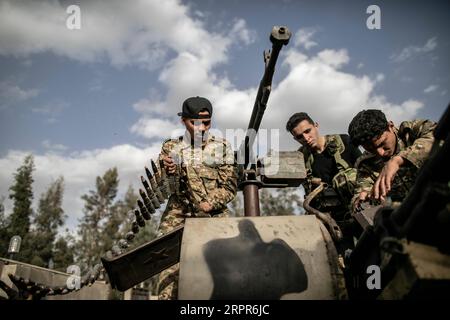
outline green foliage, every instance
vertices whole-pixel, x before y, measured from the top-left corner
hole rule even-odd
[[[73,246],[74,240],[72,236],[68,234],[66,229],[66,236],[60,236],[56,241],[54,245],[53,255],[54,269],[59,271],[66,272],[68,267],[74,263],[74,250]]]
[[[228,206],[230,210],[230,216],[236,217],[243,216],[244,216],[243,199],[243,197],[242,192],[238,192],[236,196],[228,205]]]
[[[34,219],[34,223],[36,227],[36,232],[48,232],[55,236],[56,236],[58,228],[63,225],[66,217],[62,208],[63,195],[64,191],[64,181],[63,177],[59,177],[56,181],[51,184],[46,193],[42,194],[39,203],[38,211]]]
[[[125,238],[126,233],[131,230],[131,225],[135,218],[133,211],[136,208],[137,200],[139,197],[132,187],[129,186],[123,202],[119,202],[122,204],[121,215],[122,219],[123,217],[121,228],[119,234],[121,238]],[[150,241],[156,237],[157,231],[157,224],[153,218],[151,220],[147,220],[144,228],[140,228],[139,232],[136,236],[132,243],[133,247],[135,247]]]
[[[79,225],[78,234],[80,238],[75,245],[76,255],[76,261],[81,264],[82,272],[100,262],[100,258],[104,256],[119,239],[125,238],[126,233],[131,230],[131,224],[134,219],[133,209],[136,208],[136,203],[138,196],[130,185],[123,199],[116,200],[117,192],[119,183],[117,169],[113,168],[108,170],[102,177],[97,177],[96,182],[96,190],[91,190],[88,195],[83,195],[82,198],[85,202],[84,215]],[[157,227],[154,220],[146,221],[146,227],[142,228],[132,243],[133,247],[152,240],[155,236]]]
[[[105,223],[103,230],[105,237],[104,241],[105,243],[105,247],[109,249],[113,246],[114,242],[121,238],[125,238],[125,234],[130,230],[131,226],[128,217],[128,213],[136,206],[136,202],[138,197],[130,185],[123,200],[118,200],[111,206],[108,218]]]
[[[301,204],[301,198],[298,193],[298,188],[264,189],[264,188],[259,190],[260,208],[260,212],[262,216],[281,215],[292,215],[302,211]],[[231,212],[231,216],[244,216],[244,212],[243,195],[241,191],[237,195],[228,205]]]
[[[19,167],[14,175],[15,184],[9,188],[10,192],[9,198],[13,200],[14,204],[10,220],[9,231],[10,235],[20,235],[23,239],[30,229],[30,218],[32,214],[32,209],[31,207],[33,198],[32,185],[33,182],[32,173],[34,169],[34,161],[32,155],[28,155],[24,160],[23,164]]]
[[[8,230],[8,227],[10,223],[9,219],[5,215],[5,209],[3,204],[4,198],[5,197],[0,197],[0,256],[4,256],[3,257],[7,256],[7,252],[9,244],[10,238]]]
[[[113,168],[106,171],[104,175],[96,178],[96,190],[90,190],[88,194],[81,196],[85,202],[84,215],[80,222],[78,230],[78,234],[80,238],[77,242],[75,246],[77,262],[81,263],[82,271],[86,271],[85,269],[92,267],[100,261],[100,257],[104,255],[106,251],[110,249],[111,240],[115,235],[115,231],[120,226],[116,225],[117,221],[115,210],[111,210],[113,206],[113,201],[117,194],[119,180],[117,169]],[[108,221],[113,218],[113,222]]]
[[[297,193],[297,188],[282,188],[280,189],[271,190],[265,189],[261,189],[260,194],[260,202],[261,214],[262,216],[285,215],[292,215],[299,211],[299,207],[301,203],[300,197]]]
[[[23,164],[19,167],[14,175],[14,183],[10,188],[10,193],[9,198],[13,200],[13,211],[9,217],[9,221],[6,233],[6,237],[10,238],[14,235],[19,235],[22,239],[21,250],[15,259],[21,260],[27,262],[31,261],[31,250],[28,246],[31,242],[28,235],[31,223],[30,221],[33,211],[31,207],[33,198],[32,184],[33,180],[32,174],[34,169],[34,160],[32,154],[25,157]]]
[[[64,224],[65,216],[62,208],[62,204],[64,188],[64,182],[63,177],[59,177],[56,181],[51,184],[46,192],[41,195],[37,212],[34,218],[32,231],[26,236],[26,249],[31,251],[29,255],[31,259],[29,263],[44,267],[48,267],[49,259],[53,259],[54,243],[58,232],[58,228]]]

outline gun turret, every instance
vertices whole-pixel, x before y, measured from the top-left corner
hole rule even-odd
[[[244,196],[244,212],[245,216],[260,216],[258,189],[262,186],[262,182],[256,179],[257,174],[256,169],[256,162],[251,152],[252,147],[259,129],[268,101],[272,86],[272,81],[275,69],[275,65],[283,45],[287,45],[292,34],[287,27],[281,26],[274,26],[269,39],[272,43],[272,51],[264,51],[264,57],[265,67],[264,74],[260,83],[245,138],[239,149],[237,155],[237,159],[239,171],[239,188],[243,190]]]

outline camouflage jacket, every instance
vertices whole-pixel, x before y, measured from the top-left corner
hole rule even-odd
[[[176,193],[172,195],[169,201],[169,211],[172,207],[181,209],[184,213],[191,213],[195,214],[199,212],[199,204],[204,201],[212,205],[213,209],[212,215],[219,214],[227,209],[227,204],[235,197],[237,189],[237,176],[233,152],[229,144],[226,140],[210,136],[204,146],[200,148],[195,148],[182,137],[175,139],[168,139],[163,143],[161,152],[160,159],[164,156],[171,156],[177,164],[177,172],[174,178],[178,180]]]
[[[349,163],[344,159],[340,155],[345,151],[345,146],[339,134],[333,134],[331,135],[325,135],[325,148],[322,153],[327,152],[330,156],[334,157],[333,165],[336,169],[336,174],[350,167],[353,167],[353,163]],[[303,146],[298,149],[303,155],[307,172],[307,179],[303,182],[303,186],[305,190],[305,194],[309,194],[313,189],[312,183],[311,183],[314,178],[320,178],[324,182],[329,182],[324,180],[321,176],[316,177],[313,173],[313,169],[314,155],[308,147]],[[339,156],[335,158],[335,154]],[[358,156],[355,156],[355,161]],[[333,176],[329,178],[332,180]]]
[[[394,127],[394,131],[397,137],[397,145],[394,153],[391,158],[398,155],[402,157],[405,161],[404,165],[399,169],[394,179],[389,196],[395,201],[402,201],[411,188],[414,183],[418,169],[421,167],[428,156],[434,141],[433,132],[437,124],[428,120],[414,120],[412,121],[403,121],[398,129]],[[363,191],[370,192],[381,171],[385,164],[390,159],[385,159],[375,154],[366,151],[357,161],[355,165],[357,169],[357,185],[354,199]]]

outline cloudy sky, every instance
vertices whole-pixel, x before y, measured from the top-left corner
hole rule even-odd
[[[95,178],[114,166],[119,170],[121,194],[131,183],[136,189],[144,166],[158,153],[162,142],[181,126],[176,115],[185,97],[200,95],[208,97],[215,107],[214,128],[221,129],[246,128],[263,70],[263,50],[270,48],[269,34],[273,26],[285,25],[294,33],[290,42],[283,50],[278,62],[268,108],[262,124],[264,128],[279,128],[280,145],[283,150],[295,149],[296,145],[283,129],[287,120],[293,112],[306,111],[319,122],[322,133],[346,132],[349,121],[361,108],[382,108],[396,124],[403,119],[422,118],[438,120],[449,102],[450,67],[449,58],[450,3],[446,1],[283,1],[215,0],[195,1],[157,0],[109,1],[0,1],[0,194],[9,213],[13,204],[7,199],[14,172],[29,152],[35,156],[35,202],[57,176],[64,175],[66,187],[64,205],[68,226],[73,229],[82,215],[81,195],[94,188]],[[370,4],[377,4],[381,11],[381,30],[369,30],[365,22],[371,15],[365,12]],[[71,5],[78,5],[81,12],[81,28],[70,30],[66,23],[70,15],[65,10]]]

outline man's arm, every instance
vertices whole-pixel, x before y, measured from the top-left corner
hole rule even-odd
[[[212,210],[216,210],[225,207],[227,203],[234,199],[237,191],[237,178],[236,169],[234,165],[224,165],[219,168],[218,174],[219,176],[218,187],[210,192],[209,193],[205,200],[212,206]]]
[[[411,145],[394,156],[388,161],[387,161],[374,185],[372,192],[374,198],[376,199],[380,198],[383,199],[391,189],[391,184],[399,169],[401,167],[408,164],[413,164],[416,168],[420,168],[428,157],[430,151],[434,141],[433,132],[436,126],[436,124],[428,120],[416,120],[412,121],[406,121],[401,124],[398,134],[408,142],[414,139]]]
[[[402,130],[402,126],[407,125],[411,128],[411,132],[416,138],[411,146],[408,147],[404,150],[397,154],[418,168],[420,168],[428,157],[429,153],[434,142],[434,137],[433,132],[436,127],[436,123],[429,120],[416,120],[414,121],[402,123],[400,130]]]
[[[236,167],[234,163],[234,155],[229,144],[226,142],[223,158],[223,164],[218,167],[218,185],[215,189],[210,191],[204,201],[211,205],[211,210],[216,210],[225,207],[227,203],[234,199],[237,191],[237,173]]]
[[[353,208],[361,202],[367,200],[368,195],[370,194],[378,174],[375,170],[371,168],[370,163],[361,164],[361,162],[365,160],[369,162],[372,160],[366,160],[369,157],[373,157],[373,155],[366,153],[357,160],[354,167],[357,167],[357,175],[355,191],[354,195],[351,202]]]
[[[175,141],[171,140],[166,140],[163,144],[159,156],[159,160],[163,160],[164,167],[167,173],[172,174],[174,174],[176,170],[176,165],[170,155],[175,146]]]

